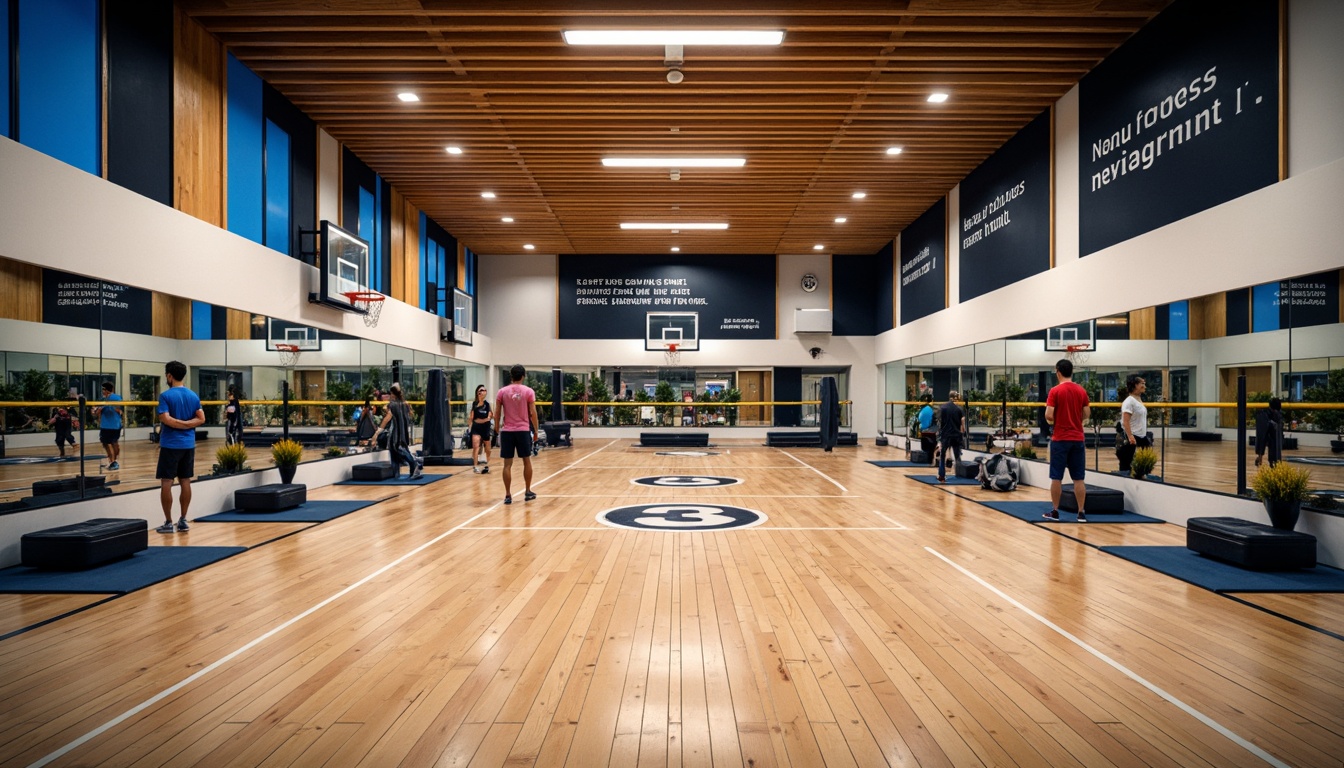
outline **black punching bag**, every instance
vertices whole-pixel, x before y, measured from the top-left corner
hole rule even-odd
[[[819,424],[821,445],[826,452],[830,452],[837,443],[840,424],[841,407],[835,378],[827,376],[821,379],[820,394]]]
[[[423,454],[427,464],[434,464],[452,455],[452,441],[448,423],[448,402],[446,373],[441,369],[431,369],[428,376],[423,421]]]
[[[563,373],[561,369],[557,368],[553,368],[551,374],[552,407],[551,408],[551,421],[564,421],[564,410],[562,405],[563,399]]]

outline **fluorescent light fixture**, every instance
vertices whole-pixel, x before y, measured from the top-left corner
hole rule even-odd
[[[843,224],[847,222],[847,217],[836,217],[833,221],[837,224]]]
[[[676,246],[672,246],[670,249],[671,252],[680,252],[680,247]]]
[[[608,167],[647,168],[713,168],[744,167],[746,158],[736,157],[715,157],[711,156],[693,157],[650,156],[652,157],[607,157],[602,159],[602,165]]]
[[[859,191],[852,194],[852,199],[862,199],[866,198],[866,192]]]
[[[461,147],[453,145],[446,147],[446,151],[450,154],[455,155],[462,155],[463,151]]]
[[[501,220],[504,223],[511,223],[515,222],[513,217],[509,217],[505,216],[507,217],[502,217]]]
[[[892,146],[887,149],[886,152],[887,155],[898,155],[903,152],[903,148],[899,146]]]
[[[420,101],[419,97],[415,93],[409,92],[401,92],[396,95],[403,102],[416,102]]]
[[[496,199],[496,194],[490,191],[486,191],[481,193],[481,197],[488,199]]]
[[[818,244],[813,246],[813,250],[819,251],[824,250],[825,245],[821,244]]]
[[[524,244],[523,248],[526,250],[534,250],[535,246],[534,245],[529,243],[530,244]]]
[[[619,227],[624,230],[726,230],[730,227],[727,222],[713,223],[715,222],[669,223],[645,222],[622,222]]]
[[[712,29],[612,29],[608,30],[566,30],[561,33],[566,43],[572,45],[617,45],[621,46],[654,45],[660,46],[677,45],[745,46],[749,45],[774,46],[782,44],[784,32],[780,30]]]
[[[949,95],[944,92],[934,92],[927,97],[927,101],[931,103],[942,103],[948,101]]]

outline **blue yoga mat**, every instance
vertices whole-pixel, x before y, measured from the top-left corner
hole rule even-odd
[[[992,502],[980,501],[983,505],[995,510],[1032,523],[1054,523],[1042,516],[1051,509],[1051,503],[1044,501],[1018,501]],[[1086,525],[1100,524],[1133,523],[1163,523],[1163,520],[1130,512],[1120,513],[1090,513]],[[1076,523],[1076,513],[1060,509],[1059,522]]]
[[[1344,592],[1344,570],[1318,564],[1315,568],[1295,571],[1269,572],[1250,570],[1201,555],[1181,546],[1107,546],[1101,550],[1181,580],[1216,592],[1337,593]]]
[[[980,481],[962,478],[950,474],[946,476],[946,483],[940,483],[935,475],[907,475],[908,478],[922,483],[931,485],[964,486],[980,486]]]
[[[192,522],[233,523],[325,522],[373,505],[378,501],[350,500],[338,500],[336,501],[310,501],[297,507],[277,512],[245,512],[237,510],[231,510],[199,518]]]
[[[899,460],[867,460],[867,463],[884,468],[911,468],[918,467],[927,468],[931,465],[927,463],[921,463]]]
[[[335,485],[410,486],[422,486],[451,477],[451,474],[424,474],[418,480],[411,481],[408,475],[403,475],[396,478],[378,481],[366,481],[348,480],[335,483]]]
[[[246,547],[224,547],[152,546],[132,556],[84,571],[50,571],[17,566],[0,570],[0,593],[127,593],[146,587],[246,551]]]

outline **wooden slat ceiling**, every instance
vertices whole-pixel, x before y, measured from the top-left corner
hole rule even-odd
[[[660,253],[677,244],[684,253],[809,253],[820,243],[828,253],[873,254],[1166,5],[1168,0],[836,0],[691,0],[564,3],[512,0],[179,0],[179,7],[224,41],[231,51],[471,249],[481,254],[520,253],[528,242],[540,253]],[[782,47],[686,47],[682,84],[668,84],[662,47],[575,47],[563,42],[563,29],[660,28],[784,29]],[[663,169],[604,169],[601,157],[622,154],[692,154],[746,156],[744,169],[684,170],[677,182]],[[727,232],[622,232],[618,223],[633,220],[727,221]],[[395,95],[405,89],[420,95],[420,103],[404,104]],[[925,101],[934,89],[951,93],[944,105]],[[444,151],[449,144],[464,148],[458,157]],[[896,144],[905,150],[896,157],[884,152]]]

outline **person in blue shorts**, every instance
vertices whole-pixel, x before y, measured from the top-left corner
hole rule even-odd
[[[161,429],[156,477],[161,483],[160,501],[166,522],[155,530],[163,534],[188,531],[188,510],[191,500],[191,481],[194,475],[195,429],[206,421],[198,395],[184,385],[186,366],[178,361],[171,361],[165,365],[165,376],[170,387],[160,395],[157,411]],[[171,487],[175,478],[179,482],[181,513],[175,528],[173,523]]]
[[[122,400],[121,396],[114,392],[114,383],[107,381],[102,384],[102,399],[105,404],[97,409],[99,420],[99,438],[109,461],[107,468],[110,471],[119,470],[119,463],[120,447],[119,442],[122,429],[122,408],[110,404]]]
[[[1057,361],[1055,368],[1058,385],[1052,388],[1047,397],[1045,412],[1046,421],[1054,426],[1050,446],[1050,469],[1052,509],[1043,516],[1049,520],[1059,520],[1058,510],[1062,495],[1062,480],[1066,467],[1072,480],[1078,512],[1077,522],[1086,523],[1085,506],[1085,486],[1086,456],[1083,423],[1090,417],[1090,401],[1085,389],[1072,381],[1073,365],[1068,358]]]

